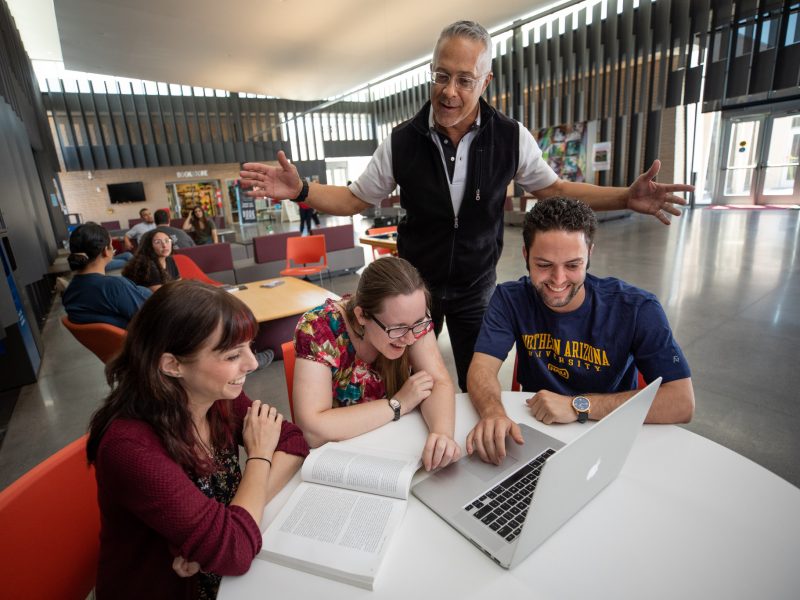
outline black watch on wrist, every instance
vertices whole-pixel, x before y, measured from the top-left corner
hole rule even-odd
[[[300,192],[297,197],[289,200],[296,203],[300,203],[305,201],[308,195],[309,189],[309,185],[307,180],[301,178],[302,187]]]
[[[572,406],[577,414],[577,421],[580,423],[585,423],[588,419],[590,407],[590,400],[584,396],[576,396],[572,401]]]
[[[393,421],[398,421],[401,415],[400,410],[401,412],[401,404],[396,398],[392,398],[388,400],[389,407],[394,411]]]

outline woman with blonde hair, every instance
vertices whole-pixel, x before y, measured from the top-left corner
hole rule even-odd
[[[296,363],[294,377],[294,402],[296,421],[303,429],[311,445],[318,446],[328,441],[351,438],[398,419],[418,406],[430,431],[421,458],[426,469],[444,466],[458,459],[461,451],[454,439],[455,402],[453,386],[432,332],[429,294],[417,270],[405,260],[397,257],[386,257],[371,263],[361,277],[355,295],[341,301],[329,300],[304,315],[295,330]]]

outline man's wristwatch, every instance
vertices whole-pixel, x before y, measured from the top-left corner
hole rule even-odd
[[[388,400],[389,407],[394,411],[393,421],[398,421],[401,415],[400,409],[401,411],[401,404],[396,398],[392,398]]]
[[[296,203],[300,203],[305,201],[308,195],[309,189],[309,185],[307,180],[301,179],[302,183],[302,187],[300,192],[297,197],[289,200]]]
[[[576,396],[572,401],[572,406],[577,414],[577,421],[580,423],[585,423],[588,419],[590,407],[590,400],[584,396]]]

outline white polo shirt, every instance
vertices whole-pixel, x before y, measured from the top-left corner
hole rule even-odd
[[[391,132],[378,147],[366,169],[358,179],[349,186],[350,191],[363,201],[378,206],[380,202],[391,194],[397,186],[393,176],[392,165]],[[552,185],[559,178],[556,174],[542,158],[542,153],[531,133],[519,121],[519,164],[514,180],[528,192],[534,192]],[[476,135],[480,124],[480,111],[476,122],[460,141],[453,158],[454,168],[452,180],[448,177],[450,193],[454,214],[458,214],[463,199],[467,178],[467,165],[470,146]],[[440,137],[434,129],[433,112],[431,108],[428,117],[430,136],[438,148],[445,173],[448,173],[446,162],[447,158]]]

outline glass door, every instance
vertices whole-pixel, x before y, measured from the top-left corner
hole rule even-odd
[[[800,204],[800,180],[798,176],[798,164],[800,160],[800,113],[771,116],[767,124],[769,142],[765,148],[765,158],[762,166],[763,174],[761,192],[757,198],[758,204],[780,204],[785,203]]]
[[[797,174],[800,163],[800,112],[795,110],[746,115],[723,118],[722,167],[716,186],[715,204],[800,204],[800,179]]]
[[[754,115],[755,116],[729,118],[725,120],[725,133],[722,147],[726,150],[722,163],[722,171],[718,180],[718,189],[715,195],[717,204],[755,204],[760,150],[765,115]]]

